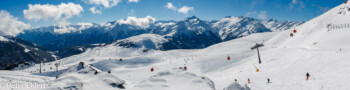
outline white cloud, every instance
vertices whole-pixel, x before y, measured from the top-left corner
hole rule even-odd
[[[132,2],[136,3],[140,1],[138,0],[128,0],[128,2]]]
[[[244,15],[248,17],[250,16],[257,15],[257,12],[255,11],[251,12],[248,12]]]
[[[128,24],[138,26],[142,28],[147,28],[151,25],[149,24],[153,24],[154,23],[156,19],[150,16],[148,16],[144,18],[129,17],[128,18],[124,20],[125,19],[118,20],[118,23],[121,24]]]
[[[290,9],[292,9],[297,6],[301,9],[305,7],[305,5],[303,1],[301,0],[292,0],[290,4],[289,5]]]
[[[57,26],[59,27],[55,28],[54,27],[54,32],[59,34],[70,33],[75,32],[79,32],[88,28],[92,27],[94,25],[91,23],[80,23],[76,24],[80,26],[78,27],[76,27],[62,23],[59,23]]]
[[[96,14],[102,14],[102,11],[101,10],[97,10],[96,7],[93,7],[89,9],[91,12],[91,13]]]
[[[106,8],[110,8],[115,6],[120,2],[123,0],[81,0],[84,2],[89,4],[100,5],[104,6]],[[134,1],[136,0],[131,0]]]
[[[183,6],[182,8],[178,9],[179,14],[180,13],[187,14],[189,13],[187,12],[194,11],[194,7]]]
[[[34,5],[30,4],[28,5],[29,9],[28,10],[24,10],[23,12],[26,19],[31,20],[37,21],[42,20],[47,20],[45,21],[53,20],[61,22],[66,22],[66,19],[73,18],[71,17],[80,15],[81,12],[83,12],[83,9],[81,5],[80,4],[68,3],[62,3],[58,5],[43,4],[45,5],[37,4]]]
[[[263,11],[257,12],[258,11],[254,11],[250,12],[247,12],[245,15],[245,16],[250,17],[256,17],[260,19],[267,19],[268,18],[267,15],[267,11]]]
[[[264,11],[260,11],[259,15],[258,16],[259,19],[267,19],[267,15],[265,14],[268,12]]]
[[[30,27],[30,25],[18,20],[17,18],[13,16],[9,13],[7,11],[1,10],[0,13],[0,35],[4,35],[15,36],[23,31],[23,29],[29,29]]]
[[[166,8],[173,10],[176,10],[177,8],[175,6],[174,7],[172,3],[167,3]]]
[[[59,24],[58,28],[54,28],[54,32],[60,34],[69,33],[78,31],[79,30],[73,27],[67,26],[60,26]]]
[[[191,11],[194,12],[194,7],[184,6],[178,9],[178,8],[173,5],[173,4],[169,2],[170,3],[167,3],[165,7],[168,9],[170,9],[176,11],[180,13],[187,14]]]

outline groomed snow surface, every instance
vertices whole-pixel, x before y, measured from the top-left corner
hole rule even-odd
[[[41,67],[46,70],[38,74],[39,64],[22,68],[17,68],[12,71],[0,71],[1,90],[22,90],[26,89],[35,90],[41,89],[48,90],[66,89],[93,90],[107,90],[111,89],[116,90],[120,89],[135,90],[240,90],[338,90],[348,90],[350,87],[348,83],[350,79],[350,63],[349,59],[350,53],[350,45],[349,41],[350,35],[350,28],[343,25],[350,23],[350,12],[342,9],[350,6],[349,4],[343,4],[296,28],[297,31],[292,38],[288,35],[293,31],[275,32],[255,34],[246,37],[217,44],[204,49],[188,50],[154,51],[142,52],[141,48],[123,48],[117,46],[113,43],[104,47],[99,47],[88,50],[84,53],[59,60],[54,62],[46,63]],[[34,83],[32,82],[48,85],[43,88],[29,88],[9,87],[7,83]],[[258,64],[257,51],[249,49],[257,43],[264,43],[265,46],[260,48],[262,63]],[[306,81],[306,75],[307,71],[311,76],[310,79]],[[57,73],[54,63],[59,63],[58,71]],[[132,36],[130,40],[142,40]],[[271,83],[267,83],[267,78],[271,79]],[[226,60],[227,56],[230,56],[231,60]],[[334,26],[338,28],[330,28],[329,25]],[[149,70],[154,67],[153,73]],[[158,40],[150,40],[154,43]],[[84,65],[79,64],[84,61]],[[186,66],[187,70],[182,69]],[[250,83],[247,82],[249,77]],[[111,71],[110,75],[107,71]],[[256,69],[260,70],[258,73]],[[80,66],[85,68],[79,68]]]

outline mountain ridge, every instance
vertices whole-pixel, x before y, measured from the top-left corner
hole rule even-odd
[[[233,16],[227,17],[217,21],[208,21],[202,20],[195,16],[192,16],[180,21],[154,21],[155,19],[151,17],[141,18],[148,20],[147,23],[134,25],[135,24],[124,22],[128,19],[122,20],[112,21],[105,23],[100,24],[90,23],[82,23],[78,25],[56,26],[43,27],[26,30],[22,33],[17,36],[21,38],[35,43],[41,46],[48,50],[55,51],[62,51],[71,47],[102,43],[110,43],[114,42],[118,40],[125,39],[130,37],[148,33],[157,34],[164,36],[169,39],[170,43],[166,44],[167,48],[160,49],[160,50],[183,49],[195,49],[207,47],[220,42],[238,38],[246,36],[255,33],[267,32],[276,31],[275,29],[289,29],[293,26],[299,25],[304,22],[290,22],[280,23],[279,21],[275,20],[266,21],[266,23],[261,23],[265,20],[261,20],[243,16],[235,17]],[[215,24],[226,19],[234,19],[236,18],[240,18],[243,20],[241,22],[237,22],[232,25],[221,25],[226,27],[215,26]],[[291,26],[279,28],[285,24],[291,24]],[[270,25],[269,29],[265,26]],[[238,28],[229,28],[231,27],[240,27]],[[140,25],[148,25],[146,26],[138,26]],[[274,30],[270,29],[270,28],[274,28]]]

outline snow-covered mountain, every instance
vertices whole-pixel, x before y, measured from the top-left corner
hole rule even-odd
[[[201,20],[198,18],[194,16],[185,19],[176,23],[171,23],[160,25],[158,25],[155,30],[154,28],[151,32],[151,33],[158,34],[164,36],[166,36],[164,37],[170,41],[164,44],[163,43],[163,48],[160,49],[162,50],[181,49],[193,49],[204,48],[217,43],[221,42],[221,40],[218,35],[217,35],[209,22]]]
[[[115,43],[118,47],[119,46],[126,48],[135,48],[150,49],[154,49],[158,50],[162,48],[163,48],[163,47],[162,43],[163,44],[168,42],[168,39],[166,39],[162,36],[155,34],[144,34],[136,36],[135,36],[125,39],[119,40]]]
[[[301,23],[289,22],[279,22],[277,21],[262,23],[263,20],[261,20],[245,17],[227,17],[223,19],[218,21],[214,21],[210,22],[202,20],[194,16],[192,16],[180,21],[156,21],[150,17],[142,18],[140,22],[145,22],[147,23],[139,23],[139,22],[131,23],[134,18],[129,18],[125,20],[119,20],[111,22],[100,24],[82,23],[77,25],[59,26],[54,26],[35,28],[27,31],[17,36],[24,39],[38,44],[42,46],[46,49],[54,51],[66,51],[71,50],[75,47],[81,47],[87,45],[101,43],[110,43],[123,39],[142,34],[149,34],[149,33],[161,35],[168,40],[168,43],[164,43],[162,48],[156,48],[161,50],[182,49],[191,49],[204,48],[217,43],[249,35],[248,34],[274,31],[276,29],[287,29],[291,27],[285,25],[289,25],[294,26]],[[265,25],[270,25],[268,29]]]
[[[216,29],[220,36],[223,41],[231,40],[234,39],[242,37],[247,36],[253,33],[260,33],[265,32],[280,31],[287,30],[294,27],[298,26],[304,23],[305,22],[287,21],[278,21],[275,19],[268,19],[264,20],[260,19],[256,19],[248,17],[241,16],[237,17],[232,16],[228,16],[214,23],[213,22],[213,27]]]
[[[54,51],[66,48],[73,46],[78,46],[90,44],[101,43],[108,43],[112,42],[116,40],[123,39],[128,37],[137,35],[149,32],[148,29],[141,28],[137,26],[126,24],[118,24],[115,22],[108,22],[108,23],[101,25],[94,25],[88,28],[87,28],[80,30],[69,32],[71,33],[59,33],[54,30],[58,29],[62,29],[62,27],[56,26],[44,27],[30,30],[26,30],[23,34],[18,35],[18,37],[22,38],[29,41],[34,42],[40,45],[49,50],[53,50]],[[81,28],[83,26],[64,26],[64,28],[74,28],[74,30],[77,28]]]
[[[220,36],[222,40],[226,41],[229,40],[235,39],[237,38],[246,36],[251,34],[254,33],[271,32],[271,30],[265,27],[260,21],[260,20],[252,18],[246,17],[232,17],[230,16],[220,20],[213,24],[213,27],[216,29]]]
[[[19,38],[7,36],[6,37],[2,36],[0,36],[0,70],[9,69],[11,69],[15,67],[20,64],[24,64],[28,65],[29,64],[33,64],[38,63],[42,61],[44,62],[48,62],[56,60],[56,56],[53,55],[53,53],[46,51],[44,49],[37,45],[33,43],[23,40]]]
[[[272,31],[282,31],[290,29],[293,29],[298,26],[306,22],[302,21],[289,21],[287,20],[283,21],[279,21],[276,19],[267,19],[265,20],[260,20],[260,21],[264,26]]]

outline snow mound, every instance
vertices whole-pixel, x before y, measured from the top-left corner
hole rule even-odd
[[[223,89],[226,90],[251,90],[245,83],[245,86],[242,86],[236,82],[235,82],[231,84],[225,88]]]
[[[77,65],[75,65],[69,68],[61,74],[56,77],[56,80],[53,81],[50,88],[67,89],[76,89],[83,90],[81,89],[87,90],[85,89],[92,90],[96,90],[102,88],[107,89],[105,90],[118,89],[125,89],[125,87],[123,86],[125,82],[116,76],[115,75],[106,73],[92,66],[88,65],[86,65],[82,62],[81,62]]]
[[[146,80],[135,86],[132,90],[175,90],[215,90],[215,86],[213,81],[208,78],[199,76],[195,75],[197,74],[187,72],[179,69],[173,69],[175,70],[168,71],[164,71],[160,72]]]

